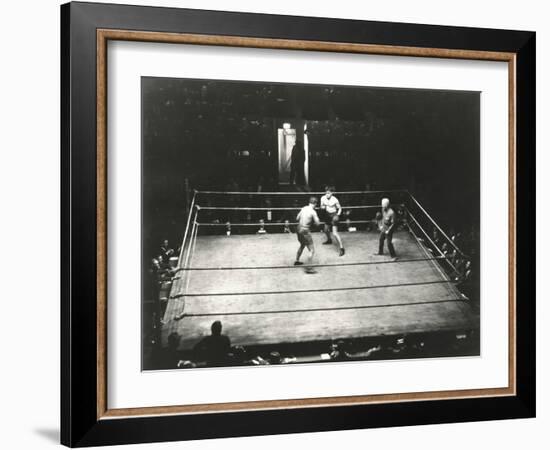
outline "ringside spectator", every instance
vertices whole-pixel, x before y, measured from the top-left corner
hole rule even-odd
[[[171,257],[175,255],[175,250],[170,247],[168,239],[164,239],[162,245],[161,245],[159,254],[162,255],[163,259],[167,262],[169,261]]]
[[[211,326],[211,335],[205,337],[195,345],[194,349],[193,349],[196,359],[205,361],[210,365],[220,365],[226,363],[231,346],[231,342],[229,337],[222,334],[222,323],[219,321],[214,321]]]

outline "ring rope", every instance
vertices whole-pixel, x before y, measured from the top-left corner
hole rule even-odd
[[[268,192],[246,191],[208,191],[196,190],[195,192],[198,194],[221,195],[283,195],[283,196],[287,195],[291,196],[293,195],[297,196],[304,195],[324,195],[327,191],[314,191],[292,192]],[[385,190],[383,191],[336,191],[335,193],[339,195],[371,194],[400,193],[409,193],[405,190]]]
[[[200,210],[258,210],[262,211],[266,210],[273,211],[300,210],[304,206],[292,207],[238,207],[216,206],[204,206],[196,205],[196,208]],[[380,208],[380,205],[356,205],[350,206],[342,207],[342,210],[355,209],[365,209]],[[316,210],[320,210],[322,208],[315,208]]]
[[[193,220],[193,224],[190,236],[190,238],[189,242],[182,269],[188,267],[190,255],[195,241],[198,227],[197,226],[197,222]]]
[[[429,255],[428,250],[427,250],[425,245],[421,241],[409,224],[407,224],[409,231],[413,236],[418,245],[426,255]],[[433,263],[434,268],[438,271],[442,278],[447,279],[449,280],[449,276],[446,273],[442,267],[435,263]],[[442,256],[438,258],[443,259]],[[444,258],[448,259],[449,257]]]
[[[198,229],[197,223],[195,219],[193,226],[191,234],[188,253],[187,254],[184,268],[188,268],[190,267],[197,239]],[[191,272],[189,272],[186,278],[186,282],[184,290],[186,292],[189,287],[191,275]],[[180,315],[184,314],[185,306],[185,302],[182,303],[180,310]],[[198,210],[197,213],[198,215]]]
[[[299,313],[310,312],[333,311],[367,309],[380,308],[399,307],[444,303],[464,302],[467,300],[463,298],[457,298],[455,299],[431,300],[408,303],[396,303],[377,305],[363,305],[353,306],[327,307],[287,310],[273,310],[255,311],[231,312],[192,313],[179,315],[174,317],[175,320],[180,320],[186,317],[197,317],[220,316],[250,315],[273,314]]]
[[[442,256],[444,256],[444,254],[440,248],[433,241],[416,219],[414,215],[407,209],[407,214],[408,212],[409,217],[411,217],[414,222],[418,227],[422,233],[429,241],[440,254]],[[416,234],[411,230],[411,231],[416,238]],[[410,225],[409,228],[410,230]]]
[[[190,223],[191,216],[192,216],[195,210],[196,191],[193,195],[193,196],[189,211],[185,230],[184,235],[181,246],[182,251],[180,253],[178,260],[178,267],[180,267],[183,260],[185,251],[184,251],[187,239]]]
[[[192,293],[180,294],[170,297],[173,299],[183,297],[214,297],[218,296],[223,297],[234,296],[257,295],[293,294],[298,293],[312,293],[357,290],[378,289],[385,288],[404,287],[450,283],[452,282],[448,280],[435,280],[431,281],[396,284],[374,285],[333,288],[329,288],[298,290],[270,291],[242,292],[216,293]]]
[[[186,268],[189,255],[193,241],[193,235],[195,231],[196,223],[196,216],[199,211],[195,209],[196,191],[193,196],[191,204],[189,210],[187,222],[183,240],[180,253],[178,260],[178,268],[176,273]],[[183,281],[180,276],[179,278],[175,278],[171,290],[172,292],[176,286],[180,286]],[[189,233],[189,227],[191,223],[191,218],[194,214],[193,224],[191,228],[191,232]],[[183,313],[184,305],[182,305],[181,309],[181,313]],[[189,234],[189,245],[187,243],[187,238]],[[185,287],[185,292],[188,288],[188,283]],[[190,273],[186,275],[190,278]]]
[[[437,257],[432,257],[408,259],[389,260],[381,261],[368,261],[343,263],[321,264],[312,264],[307,266],[312,268],[323,267],[355,266],[368,265],[391,264],[415,262],[430,261],[434,261],[449,258],[445,256],[441,256]],[[242,270],[289,269],[303,269],[304,265],[274,265],[272,266],[229,266],[207,267],[190,267],[177,269],[179,271],[219,271]]]
[[[458,247],[453,240],[449,238],[447,234],[443,231],[435,221],[424,208],[417,200],[409,191],[406,191],[407,193],[413,201],[428,218],[432,223],[442,234],[453,247],[464,257],[469,259],[469,256],[462,252]]]
[[[437,246],[422,227],[418,222],[412,213],[407,209],[407,211],[410,216],[422,232],[433,246],[437,249],[441,256],[445,256],[441,249]],[[445,258],[447,263],[451,266],[455,273],[458,273],[458,270],[456,268],[449,259],[450,258]]]
[[[257,222],[252,223],[248,222],[234,223],[229,221],[229,223],[225,222],[216,223],[202,222],[198,223],[199,226],[225,226],[229,225],[237,227],[242,226],[257,226],[260,224]],[[339,222],[342,224],[364,224],[371,223],[375,222],[374,218],[373,220],[359,220],[351,221],[343,220]],[[288,225],[282,222],[267,222],[263,224],[266,226],[282,226]],[[298,225],[298,222],[289,222],[288,226],[294,226]]]

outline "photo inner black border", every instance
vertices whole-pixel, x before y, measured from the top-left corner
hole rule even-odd
[[[479,269],[480,141],[480,91],[471,91],[380,87],[159,77],[141,77],[142,173],[142,370],[159,370],[174,369],[150,354],[158,344],[148,342],[146,297],[150,291],[148,257],[161,240],[168,237],[173,247],[180,239],[187,215],[163,217],[154,226],[150,217],[155,216],[146,186],[163,184],[162,177],[153,177],[150,160],[158,162],[155,155],[163,146],[167,156],[163,166],[169,170],[177,162],[185,172],[180,179],[179,189],[168,188],[167,192],[175,193],[177,211],[184,211],[188,205],[183,204],[182,179],[196,177],[195,171],[182,161],[202,156],[212,145],[189,145],[193,154],[184,154],[182,131],[200,136],[205,140],[221,130],[234,155],[243,150],[272,145],[269,164],[277,165],[275,130],[287,122],[315,123],[318,129],[336,127],[348,134],[354,129],[363,133],[363,146],[369,139],[364,128],[391,128],[381,137],[370,140],[366,150],[376,154],[367,178],[385,167],[392,167],[387,173],[395,176],[382,186],[379,178],[369,185],[381,190],[407,189],[417,196],[449,235],[458,233],[450,223],[466,219],[477,234],[475,249],[468,255],[473,267]],[[362,358],[338,358],[333,362],[422,358],[479,355],[479,280],[477,276],[468,293],[476,297],[472,304],[477,314],[477,327],[460,330],[453,329],[434,333],[407,333],[407,344],[403,344],[403,333],[354,339],[366,348],[387,347],[388,351]],[[266,346],[248,345],[248,349],[268,363],[273,352],[290,355],[311,353],[326,354],[343,338],[327,341],[296,343],[283,342]],[[271,123],[268,138],[274,141],[255,143],[253,137],[244,141],[227,140],[227,129],[240,121]],[[165,108],[169,119],[160,132],[152,124],[150,104],[155,103],[155,108]],[[320,192],[327,183],[342,187],[342,179],[326,181],[327,177],[313,171],[312,190]],[[191,189],[224,190],[224,183],[214,183],[195,178]],[[211,151],[206,158],[220,157],[223,161],[214,179],[226,174],[228,158],[222,152],[218,155]],[[413,166],[420,174],[403,186],[397,181],[410,174]],[[349,171],[358,168],[352,157],[352,163],[337,171],[350,178]],[[180,350],[178,361],[190,361],[193,353]],[[166,137],[163,132],[173,140],[167,145],[150,142],[151,133],[158,142]],[[364,189],[360,182],[338,190]],[[154,233],[163,223],[169,232]],[[387,155],[388,151],[397,149],[401,157]],[[249,179],[243,192],[255,188]],[[434,349],[426,352],[425,343],[431,341]],[[280,187],[272,183],[267,190],[278,191]],[[277,176],[273,166],[271,175],[264,172],[263,177]],[[189,104],[178,110],[177,105],[183,101]],[[185,128],[185,118],[193,124]],[[167,355],[164,347],[157,354]],[[223,364],[224,368],[242,364]],[[467,346],[456,345],[463,339]],[[164,192],[163,201],[171,201]],[[356,172],[350,177],[358,182]],[[220,105],[227,109],[220,114]]]

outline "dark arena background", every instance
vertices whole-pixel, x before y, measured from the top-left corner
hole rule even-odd
[[[143,77],[142,82],[142,363],[143,370],[230,366],[479,355],[480,92],[474,92]],[[319,201],[327,186],[333,186],[342,208],[338,229],[347,253],[340,257],[336,245],[322,245],[326,238],[323,227],[311,228],[315,247],[314,275],[305,274],[303,266],[294,266],[297,248],[296,215],[312,195]],[[396,218],[393,240],[398,259],[378,255],[380,202],[388,197]]]

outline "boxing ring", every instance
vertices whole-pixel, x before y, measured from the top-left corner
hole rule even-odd
[[[343,211],[353,211],[341,225],[347,231],[340,232],[346,249],[345,257],[339,257],[336,245],[321,245],[326,236],[321,232],[312,232],[316,250],[315,275],[305,274],[303,267],[293,265],[298,243],[295,233],[284,232],[284,220],[288,220],[287,228],[294,230],[294,223],[284,217],[295,216],[310,195],[323,193],[234,193],[197,191],[194,196],[183,240],[177,268],[163,320],[162,341],[165,347],[169,334],[179,334],[179,350],[189,350],[209,332],[212,321],[220,320],[233,345],[251,346],[298,343],[435,332],[479,329],[479,317],[453,282],[453,267],[451,261],[436,247],[419,218],[424,216],[422,207],[408,192],[336,193],[339,198],[346,194],[351,202],[355,196],[358,204],[343,204]],[[399,259],[375,255],[378,249],[378,232],[372,228],[372,218],[379,209],[377,204],[359,204],[366,194],[370,197],[390,196],[400,201],[401,220],[393,240]]]

